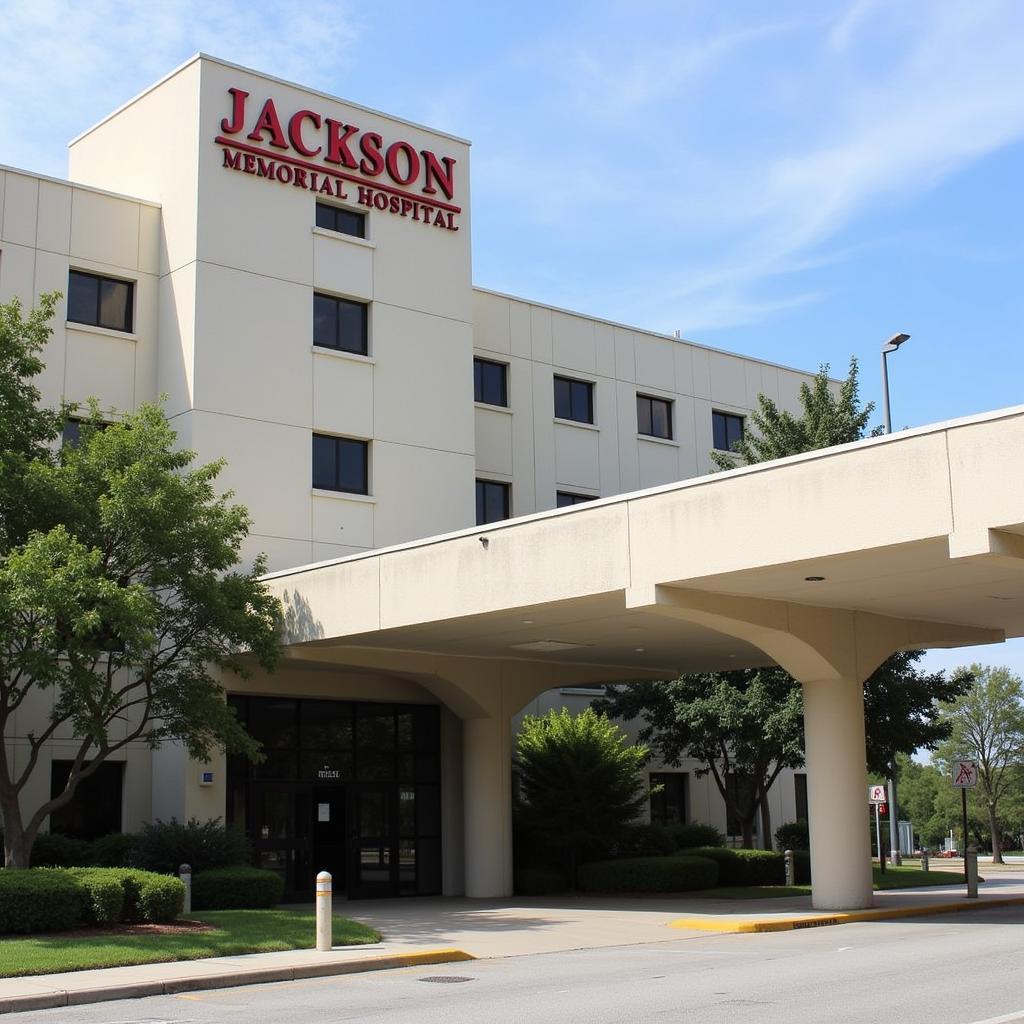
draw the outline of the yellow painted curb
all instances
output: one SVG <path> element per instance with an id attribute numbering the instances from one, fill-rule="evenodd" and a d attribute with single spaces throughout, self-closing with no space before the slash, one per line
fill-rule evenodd
<path id="1" fill-rule="evenodd" d="M 406 954 L 393 954 L 375 958 L 375 962 L 385 962 L 396 967 L 403 966 L 413 966 L 477 960 L 477 957 L 463 950 L 454 948 L 444 948 Z"/>
<path id="2" fill-rule="evenodd" d="M 722 933 L 762 933 L 816 928 L 849 923 L 969 911 L 980 909 L 1024 904 L 1024 896 L 1018 896 L 969 901 L 965 898 L 960 902 L 891 908 L 876 908 L 800 917 L 765 919 L 723 919 L 718 917 L 682 918 L 669 922 L 668 927 L 679 929 L 708 931 Z"/>

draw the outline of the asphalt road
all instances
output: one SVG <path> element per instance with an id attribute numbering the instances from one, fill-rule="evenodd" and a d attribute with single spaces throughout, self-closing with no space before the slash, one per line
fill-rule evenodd
<path id="1" fill-rule="evenodd" d="M 683 1024 L 820 1024 L 824 1021 L 918 1024 L 1003 1024 L 1024 1020 L 1024 907 L 1012 907 L 945 917 L 868 923 L 763 935 L 701 935 L 661 943 L 509 958 L 107 1003 L 4 1016 L 4 1024 L 324 1024 L 352 1021 L 397 1024 L 580 1024 L 674 1021 Z"/>

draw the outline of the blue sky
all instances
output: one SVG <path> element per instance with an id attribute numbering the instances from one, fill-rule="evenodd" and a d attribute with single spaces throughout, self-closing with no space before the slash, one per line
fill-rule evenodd
<path id="1" fill-rule="evenodd" d="M 863 397 L 878 400 L 880 343 L 899 330 L 913 337 L 889 362 L 894 426 L 912 426 L 1022 403 L 1020 327 L 1024 313 L 1024 5 L 1017 0 L 776 0 L 771 4 L 706 2 L 402 4 L 391 0 L 282 0 L 260 3 L 213 0 L 69 3 L 58 0 L 0 0 L 0 162 L 62 176 L 67 141 L 198 49 L 471 139 L 474 283 L 745 353 L 812 370 L 825 361 L 840 374 L 853 354 L 861 361 Z M 982 660 L 1024 669 L 1024 644 L 977 651 Z M 968 651 L 929 655 L 931 665 L 960 663 Z"/>

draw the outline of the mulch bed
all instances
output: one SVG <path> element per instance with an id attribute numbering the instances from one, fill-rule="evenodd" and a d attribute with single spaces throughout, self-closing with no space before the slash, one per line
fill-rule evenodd
<path id="1" fill-rule="evenodd" d="M 90 938 L 116 936 L 175 935 L 209 932 L 216 930 L 214 926 L 202 921 L 187 919 L 180 919 L 173 922 L 160 924 L 154 923 L 123 923 L 101 928 L 82 928 L 50 933 L 36 933 L 29 935 L 12 934 L 0 936 L 0 939 L 30 938 L 72 940 L 76 938 Z"/>

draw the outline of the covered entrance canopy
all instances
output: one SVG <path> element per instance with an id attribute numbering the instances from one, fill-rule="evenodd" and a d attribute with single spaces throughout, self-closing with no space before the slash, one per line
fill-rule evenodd
<path id="1" fill-rule="evenodd" d="M 995 642 L 1024 634 L 1024 406 L 422 540 L 267 577 L 286 607 L 287 657 L 393 673 L 420 682 L 463 718 L 466 893 L 474 897 L 511 893 L 509 794 L 509 718 L 537 693 L 557 685 L 675 676 L 679 672 L 780 664 L 804 685 L 814 905 L 825 908 L 859 908 L 871 903 L 870 853 L 864 824 L 865 770 L 862 682 L 895 650 Z"/>

